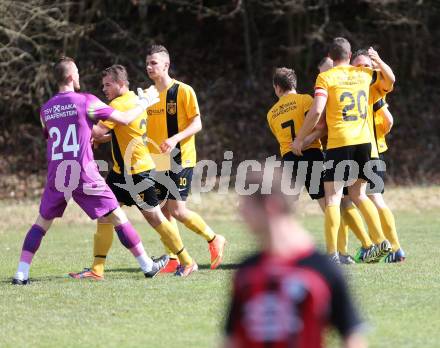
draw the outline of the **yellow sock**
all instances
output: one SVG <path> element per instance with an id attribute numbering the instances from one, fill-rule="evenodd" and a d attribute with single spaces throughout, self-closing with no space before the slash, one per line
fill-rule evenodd
<path id="1" fill-rule="evenodd" d="M 327 251 L 328 254 L 334 254 L 337 249 L 337 239 L 340 222 L 341 218 L 340 209 L 339 205 L 335 205 L 333 206 L 327 206 L 325 210 L 325 235 Z"/>
<path id="2" fill-rule="evenodd" d="M 379 209 L 378 210 L 379 215 L 383 232 L 385 236 L 390 242 L 392 246 L 392 251 L 394 252 L 401 248 L 399 243 L 396 229 L 394 215 L 388 207 L 384 207 Z"/>
<path id="3" fill-rule="evenodd" d="M 362 215 L 363 216 L 368 227 L 368 231 L 373 242 L 377 244 L 381 243 L 385 238 L 382 231 L 379 214 L 376 207 L 370 199 L 363 199 L 358 206 L 359 209 Z"/>
<path id="4" fill-rule="evenodd" d="M 112 224 L 106 223 L 98 223 L 96 232 L 94 235 L 94 261 L 91 269 L 95 273 L 101 276 L 104 274 L 104 268 L 107 255 L 112 245 L 114 228 Z"/>
<path id="5" fill-rule="evenodd" d="M 348 226 L 353 232 L 357 238 L 361 243 L 363 248 L 367 248 L 371 246 L 372 242 L 366 230 L 365 229 L 364 224 L 362 218 L 355 206 L 351 206 L 342 209 L 342 219 L 346 222 Z"/>
<path id="6" fill-rule="evenodd" d="M 166 218 L 161 224 L 155 227 L 155 229 L 161 237 L 161 239 L 166 246 L 174 254 L 176 254 L 181 264 L 188 265 L 192 264 L 192 259 L 189 254 L 184 247 L 181 237 L 177 228 L 169 221 Z"/>
<path id="7" fill-rule="evenodd" d="M 162 237 L 160 238 L 165 250 L 165 253 L 168 255 L 170 259 L 177 259 L 177 255 L 171 251 L 171 249 L 167 247 L 166 243 L 165 242 Z"/>
<path id="8" fill-rule="evenodd" d="M 340 226 L 338 231 L 337 242 L 337 248 L 339 253 L 343 255 L 347 255 L 348 253 L 348 248 L 347 250 L 348 244 L 348 232 L 349 228 L 344 219 L 342 217 L 341 219 Z"/>
<path id="9" fill-rule="evenodd" d="M 176 259 L 178 258 L 176 254 L 171 251 L 172 250 L 168 248 L 162 237 L 161 236 L 162 245 L 163 243 L 166 254 L 169 256 L 170 259 Z M 177 231 L 179 231 L 177 223 L 177 221 L 175 218 L 171 217 L 171 219 L 169 219 L 170 222 Z M 179 234 L 180 236 L 180 233 Z"/>
<path id="10" fill-rule="evenodd" d="M 184 248 L 177 252 L 177 256 L 179 260 L 180 264 L 185 265 L 183 266 L 191 265 L 193 262 L 193 260 L 186 249 L 187 248 Z"/>
<path id="11" fill-rule="evenodd" d="M 201 216 L 194 212 L 190 212 L 190 213 L 187 219 L 183 222 L 186 227 L 204 238 L 209 242 L 213 240 L 215 236 L 215 234 L 202 218 Z"/>

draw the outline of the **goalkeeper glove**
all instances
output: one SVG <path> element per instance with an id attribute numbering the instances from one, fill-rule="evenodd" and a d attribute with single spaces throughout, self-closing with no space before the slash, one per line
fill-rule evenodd
<path id="1" fill-rule="evenodd" d="M 137 92 L 138 98 L 137 105 L 141 106 L 144 110 L 151 106 L 159 102 L 160 101 L 159 97 L 159 93 L 156 88 L 155 86 L 151 86 L 146 90 L 145 91 L 140 88 L 137 88 Z"/>

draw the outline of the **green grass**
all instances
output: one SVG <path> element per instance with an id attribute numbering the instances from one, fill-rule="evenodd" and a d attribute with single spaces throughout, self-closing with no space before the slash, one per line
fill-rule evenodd
<path id="1" fill-rule="evenodd" d="M 223 206 L 209 195 L 203 205 L 194 208 L 204 213 L 211 225 L 228 238 L 229 245 L 223 269 L 209 271 L 209 255 L 205 243 L 193 233 L 182 228 L 182 235 L 187 246 L 201 267 L 200 272 L 186 279 L 180 279 L 170 276 L 161 276 L 147 281 L 138 270 L 130 254 L 116 240 L 109 256 L 105 282 L 75 281 L 64 277 L 70 271 L 77 271 L 90 264 L 94 224 L 81 217 L 57 221 L 44 240 L 31 268 L 32 285 L 27 287 L 15 287 L 9 284 L 16 267 L 23 238 L 30 223 L 29 212 L 36 212 L 36 203 L 0 203 L 0 220 L 9 222 L 0 226 L 0 347 L 31 346 L 35 347 L 76 346 L 115 347 L 167 347 L 181 345 L 188 347 L 215 347 L 221 338 L 231 274 L 241 258 L 255 249 L 255 244 L 233 213 L 233 198 L 225 203 L 222 216 L 217 217 L 202 206 Z M 440 347 L 440 335 L 440 292 L 438 247 L 440 243 L 440 217 L 436 211 L 414 213 L 403 211 L 396 214 L 401 242 L 409 258 L 404 264 L 390 265 L 381 264 L 349 266 L 345 269 L 363 316 L 367 319 L 370 328 L 368 334 L 371 347 Z M 163 252 L 155 232 L 139 219 L 136 212 L 130 212 L 149 252 L 155 256 Z M 323 246 L 322 217 L 314 214 L 300 216 L 304 224 L 313 234 L 319 246 Z M 66 215 L 79 216 L 77 208 L 69 207 Z M 350 236 L 351 250 L 355 247 L 354 239 Z"/>

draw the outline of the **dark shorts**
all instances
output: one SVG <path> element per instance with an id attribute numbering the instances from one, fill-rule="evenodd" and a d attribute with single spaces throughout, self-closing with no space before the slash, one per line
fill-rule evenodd
<path id="1" fill-rule="evenodd" d="M 155 187 L 155 183 L 151 176 L 152 171 L 147 171 L 127 176 L 128 180 L 127 181 L 123 174 L 119 174 L 111 170 L 106 179 L 108 185 L 115 195 L 117 200 L 127 206 L 135 205 L 140 209 L 147 209 L 159 205 L 159 200 L 156 194 Z M 130 187 L 121 187 L 116 184 L 129 185 L 132 187 L 130 193 Z"/>
<path id="2" fill-rule="evenodd" d="M 368 181 L 367 190 L 367 194 L 384 193 L 384 188 L 386 169 L 385 157 L 383 153 L 380 153 L 378 159 L 372 159 L 371 164 L 371 171 L 367 175 L 367 183 Z"/>
<path id="3" fill-rule="evenodd" d="M 343 196 L 347 196 L 348 197 L 349 195 L 347 183 L 345 183 L 343 190 Z M 326 156 L 326 151 L 323 151 L 324 157 L 325 161 L 327 157 Z M 325 172 L 323 176 L 323 181 L 325 181 Z"/>
<path id="4" fill-rule="evenodd" d="M 314 200 L 319 199 L 324 197 L 323 177 L 324 173 L 324 157 L 322 151 L 319 149 L 310 149 L 303 151 L 303 156 L 297 156 L 291 152 L 285 154 L 282 159 L 284 167 L 289 162 L 293 162 L 293 173 L 292 177 L 295 182 L 301 183 L 303 182 L 310 197 Z"/>
<path id="5" fill-rule="evenodd" d="M 351 180 L 360 179 L 367 180 L 367 176 L 365 174 L 369 165 L 371 150 L 371 143 L 364 143 L 366 144 L 353 145 L 330 149 L 326 150 L 326 156 L 324 181 L 334 182 L 335 181 L 343 181 L 345 182 Z"/>
<path id="6" fill-rule="evenodd" d="M 155 172 L 154 176 L 156 193 L 160 201 L 166 200 L 168 199 L 182 201 L 186 201 L 188 196 L 190 192 L 192 179 L 193 175 L 193 168 L 191 167 L 189 168 L 180 168 L 176 171 L 170 171 Z"/>

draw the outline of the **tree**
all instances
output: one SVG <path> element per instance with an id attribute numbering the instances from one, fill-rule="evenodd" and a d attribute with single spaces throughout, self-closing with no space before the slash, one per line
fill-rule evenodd
<path id="1" fill-rule="evenodd" d="M 24 1 L 20 0 L 10 1 L 0 0 L 0 82 L 2 89 L 0 100 L 4 115 L 9 115 L 20 110 L 28 109 L 39 104 L 53 92 L 53 88 L 48 77 L 50 70 L 49 62 L 55 57 L 66 52 L 66 45 L 69 39 L 83 35 L 87 31 L 85 27 L 67 22 L 65 15 L 72 4 L 68 2 L 54 1 L 49 5 L 47 1 L 37 0 Z M 3 117 L 3 125 L 6 118 Z"/>

